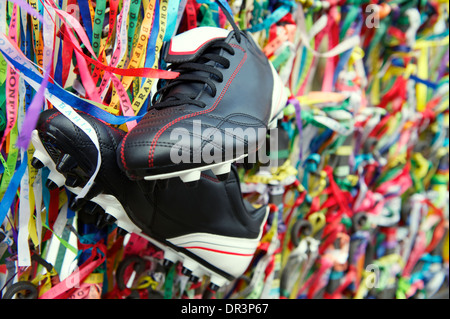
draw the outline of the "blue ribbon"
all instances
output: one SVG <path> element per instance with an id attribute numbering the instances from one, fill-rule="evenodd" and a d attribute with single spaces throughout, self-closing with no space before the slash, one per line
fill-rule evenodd
<path id="1" fill-rule="evenodd" d="M 167 12 L 167 22 L 166 31 L 164 37 L 164 41 L 169 41 L 174 34 L 176 30 L 175 30 L 177 19 L 178 13 L 178 9 L 180 5 L 180 0 L 169 0 Z M 155 13 L 155 18 L 156 16 L 156 11 Z"/>
<path id="2" fill-rule="evenodd" d="M 19 167 L 14 174 L 1 201 L 0 204 L 0 225 L 5 220 L 8 211 L 12 204 L 16 195 L 17 190 L 27 167 L 27 154 L 28 153 L 24 152 L 24 156 L 21 163 Z"/>
<path id="3" fill-rule="evenodd" d="M 353 50 L 353 48 L 342 53 L 342 54 L 336 67 L 333 79 L 333 86 L 335 85 L 338 78 L 339 74 L 343 69 L 347 63 L 351 56 L 351 54 Z M 359 34 L 361 30 L 362 26 L 362 22 L 361 15 L 362 14 L 358 15 L 358 19 L 355 23 L 354 34 Z"/>
<path id="4" fill-rule="evenodd" d="M 270 26 L 276 23 L 281 20 L 284 16 L 290 12 L 292 7 L 295 6 L 295 2 L 286 1 L 282 1 L 283 5 L 277 8 L 274 12 L 264 19 L 264 21 L 247 29 L 247 31 L 252 32 L 257 32 L 266 29 L 266 30 L 270 28 Z"/>
<path id="5" fill-rule="evenodd" d="M 148 41 L 146 57 L 144 67 L 149 68 L 153 67 L 153 66 L 155 59 L 155 48 L 159 32 L 160 7 L 155 5 L 155 9 L 153 25 Z"/>
<path id="6" fill-rule="evenodd" d="M 411 75 L 410 78 L 411 79 L 417 82 L 425 85 L 429 87 L 434 90 L 436 90 L 438 88 L 438 84 L 435 83 L 427 80 L 422 79 L 414 75 Z"/>
<path id="7" fill-rule="evenodd" d="M 92 35 L 93 31 L 91 17 L 90 13 L 89 4 L 87 0 L 79 0 L 78 3 L 79 9 L 83 24 L 86 30 L 86 32 L 89 38 L 90 42 L 92 42 Z"/>
<path id="8" fill-rule="evenodd" d="M 233 15 L 232 11 L 227 1 L 225 0 L 215 0 L 221 3 L 224 7 L 230 14 L 232 17 Z"/>
<path id="9" fill-rule="evenodd" d="M 56 84 L 49 82 L 47 86 L 48 91 L 66 103 L 75 108 L 91 115 L 107 123 L 115 125 L 120 125 L 133 120 L 139 121 L 143 116 L 115 116 L 80 98 L 65 90 Z M 11 58 L 7 53 L 0 49 L 5 59 L 12 64 L 14 68 L 30 79 L 40 84 L 44 78 L 42 76 L 38 75 Z"/>

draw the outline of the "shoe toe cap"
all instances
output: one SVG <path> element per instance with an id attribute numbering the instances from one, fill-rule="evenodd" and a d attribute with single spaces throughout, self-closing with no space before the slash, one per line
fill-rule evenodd
<path id="1" fill-rule="evenodd" d="M 177 160 L 179 152 L 190 154 L 190 148 L 186 145 L 177 144 L 177 140 L 170 130 L 161 133 L 159 129 L 151 127 L 141 128 L 136 127 L 134 130 L 127 134 L 117 151 L 117 156 L 120 167 L 130 175 L 144 175 L 148 174 L 166 170 L 170 170 L 170 167 L 181 164 L 179 160 Z"/>

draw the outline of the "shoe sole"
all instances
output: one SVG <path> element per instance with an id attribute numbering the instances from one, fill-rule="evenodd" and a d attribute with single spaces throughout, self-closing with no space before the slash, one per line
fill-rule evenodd
<path id="1" fill-rule="evenodd" d="M 176 171 L 168 173 L 147 175 L 139 174 L 138 171 L 134 171 L 129 177 L 134 179 L 139 176 L 146 180 L 161 180 L 178 177 L 185 183 L 195 182 L 199 180 L 203 171 L 211 170 L 217 176 L 227 174 L 230 172 L 232 163 L 239 161 L 248 156 L 248 154 L 245 154 L 233 159 L 217 163 L 210 164 L 195 168 L 180 171 Z M 268 130 L 275 129 L 277 126 L 278 120 L 282 119 L 284 114 L 284 107 L 288 99 L 285 87 L 272 64 L 269 61 L 269 63 L 274 81 L 274 90 L 272 98 L 271 120 L 268 125 Z"/>
<path id="2" fill-rule="evenodd" d="M 124 208 L 117 198 L 110 194 L 101 193 L 89 200 L 100 206 L 103 210 L 116 219 L 117 226 L 131 233 L 135 233 L 153 244 L 164 252 L 164 258 L 174 264 L 178 262 L 182 264 L 186 274 L 197 279 L 208 276 L 212 284 L 217 288 L 221 287 L 242 274 L 249 265 L 261 238 L 265 222 L 269 212 L 268 208 L 257 239 L 250 239 L 236 238 L 204 233 L 195 233 L 163 240 L 158 240 L 149 236 L 131 220 Z M 66 179 L 64 175 L 57 171 L 55 163 L 40 138 L 38 133 L 36 129 L 32 133 L 32 143 L 35 148 L 34 156 L 50 169 L 49 177 L 60 187 L 64 186 L 77 196 L 81 191 L 82 187 L 70 187 L 64 184 Z M 53 145 L 57 144 L 52 135 L 45 136 Z"/>
<path id="3" fill-rule="evenodd" d="M 232 163 L 243 159 L 249 155 L 245 154 L 236 159 L 229 160 L 224 162 L 211 164 L 197 168 L 187 169 L 189 170 L 177 171 L 173 172 L 164 174 L 144 176 L 144 180 L 159 180 L 173 178 L 178 177 L 185 183 L 193 182 L 200 180 L 201 173 L 205 171 L 210 170 L 217 176 L 230 173 Z"/>

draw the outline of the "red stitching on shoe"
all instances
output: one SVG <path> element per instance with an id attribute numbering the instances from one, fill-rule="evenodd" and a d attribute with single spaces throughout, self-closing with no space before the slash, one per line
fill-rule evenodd
<path id="1" fill-rule="evenodd" d="M 121 155 L 121 159 L 123 166 L 125 170 L 128 170 L 128 167 L 127 167 L 125 158 L 124 153 L 124 148 L 126 140 L 128 136 L 129 131 L 123 138 L 121 146 L 121 150 L 120 151 Z"/>
<path id="2" fill-rule="evenodd" d="M 126 132 L 123 131 L 118 129 L 111 125 L 107 123 L 106 124 L 106 125 L 120 135 L 126 135 Z"/>
<path id="3" fill-rule="evenodd" d="M 50 116 L 46 121 L 46 124 L 49 124 L 50 121 L 57 116 L 61 114 L 62 113 L 56 112 Z"/>
<path id="4" fill-rule="evenodd" d="M 210 109 L 186 115 L 176 119 L 169 123 L 159 130 L 153 139 L 150 147 L 148 161 L 149 167 L 153 167 L 153 161 L 156 144 L 159 138 L 162 134 L 166 130 L 171 126 L 179 121 L 199 115 L 208 113 L 214 110 L 217 106 L 230 86 L 232 81 L 241 68 L 247 57 L 247 54 L 243 48 L 239 46 L 234 44 L 229 44 L 232 46 L 243 51 L 245 55 L 229 79 L 226 85 L 217 99 L 213 105 Z"/>
<path id="5" fill-rule="evenodd" d="M 211 251 L 217 253 L 232 255 L 248 257 L 255 255 L 252 253 L 240 253 L 227 251 L 210 248 L 198 246 L 187 246 L 189 247 L 184 247 L 184 248 L 189 250 L 196 249 Z"/>
<path id="6" fill-rule="evenodd" d="M 209 176 L 205 174 L 201 174 L 202 177 L 216 183 L 220 183 L 221 182 L 217 179 Z"/>

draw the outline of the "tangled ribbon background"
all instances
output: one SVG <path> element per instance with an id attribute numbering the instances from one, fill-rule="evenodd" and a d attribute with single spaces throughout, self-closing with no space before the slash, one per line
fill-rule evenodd
<path id="1" fill-rule="evenodd" d="M 345 299 L 382 298 L 391 299 L 448 297 L 449 234 L 449 165 L 449 0 L 296 0 L 229 0 L 228 4 L 239 27 L 251 33 L 279 74 L 290 96 L 278 134 L 279 149 L 269 157 L 277 159 L 279 166 L 266 170 L 240 168 L 243 197 L 256 204 L 268 204 L 271 209 L 264 233 L 251 264 L 243 275 L 215 293 L 214 298 L 316 298 Z M 0 0 L 0 129 L 2 133 L 0 161 L 0 290 L 3 298 L 12 298 L 14 291 L 29 291 L 23 298 L 121 299 L 126 298 L 199 298 L 204 295 L 207 280 L 191 284 L 176 265 L 166 273 L 160 267 L 162 252 L 137 235 L 118 236 L 115 225 L 102 230 L 86 227 L 81 236 L 75 213 L 68 208 L 65 188 L 49 190 L 45 187 L 48 171 L 38 171 L 30 165 L 33 152 L 30 137 L 41 110 L 57 106 L 64 113 L 75 107 L 126 131 L 135 126 L 147 108 L 156 79 L 172 79 L 178 74 L 166 71 L 159 55 L 163 43 L 179 33 L 200 26 L 228 27 L 225 17 L 214 0 Z"/>

